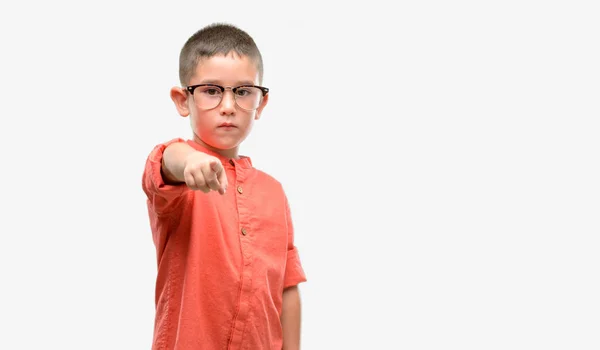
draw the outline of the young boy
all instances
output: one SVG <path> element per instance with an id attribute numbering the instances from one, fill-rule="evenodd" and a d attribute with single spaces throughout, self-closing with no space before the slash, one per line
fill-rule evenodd
<path id="1" fill-rule="evenodd" d="M 269 99 L 268 89 L 262 86 L 263 68 L 261 55 L 253 39 L 245 32 L 231 25 L 214 24 L 203 28 L 189 38 L 180 52 L 179 73 L 182 87 L 172 87 L 170 94 L 179 115 L 190 118 L 193 139 L 184 140 L 177 138 L 156 146 L 148 157 L 143 175 L 143 189 L 146 194 L 150 223 L 157 255 L 156 308 L 153 349 L 201 349 L 205 350 L 242 349 L 298 349 L 300 345 L 300 299 L 297 285 L 306 280 L 294 242 L 294 232 L 287 199 L 281 184 L 272 177 L 253 167 L 250 157 L 238 155 L 239 146 L 248 135 L 255 120 L 259 119 Z"/>

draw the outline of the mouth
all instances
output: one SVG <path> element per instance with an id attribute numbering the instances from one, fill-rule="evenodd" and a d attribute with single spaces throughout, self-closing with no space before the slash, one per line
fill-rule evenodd
<path id="1" fill-rule="evenodd" d="M 230 123 L 223 123 L 219 125 L 219 127 L 228 128 L 235 128 L 236 126 L 234 124 Z"/>

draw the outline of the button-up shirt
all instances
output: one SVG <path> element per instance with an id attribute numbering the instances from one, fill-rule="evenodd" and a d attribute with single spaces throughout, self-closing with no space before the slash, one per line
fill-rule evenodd
<path id="1" fill-rule="evenodd" d="M 226 158 L 205 148 L 191 140 L 173 139 L 154 148 L 148 156 L 143 174 L 142 187 L 147 196 L 147 204 L 150 224 L 157 256 L 157 274 L 155 296 L 156 313 L 152 349 L 201 349 L 205 350 L 242 349 L 282 349 L 281 311 L 283 289 L 307 281 L 294 242 L 294 233 L 289 204 L 281 183 L 269 175 L 253 167 L 250 157 Z M 186 142 L 197 150 L 217 157 L 225 169 L 229 188 L 223 196 L 214 190 L 209 193 L 191 190 L 184 184 L 166 184 L 161 174 L 162 154 L 171 142 Z"/>

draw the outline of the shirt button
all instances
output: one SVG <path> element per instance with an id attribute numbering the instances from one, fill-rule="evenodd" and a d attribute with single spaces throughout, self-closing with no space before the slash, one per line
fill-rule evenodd
<path id="1" fill-rule="evenodd" d="M 241 186 L 239 186 L 238 185 L 237 190 L 241 195 L 243 192 L 243 190 Z"/>
<path id="2" fill-rule="evenodd" d="M 247 235 L 247 232 L 245 228 L 243 228 L 242 227 L 241 232 L 243 235 Z"/>

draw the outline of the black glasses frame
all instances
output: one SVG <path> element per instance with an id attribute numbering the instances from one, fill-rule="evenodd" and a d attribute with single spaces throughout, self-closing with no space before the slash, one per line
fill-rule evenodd
<path id="1" fill-rule="evenodd" d="M 222 92 L 223 94 L 226 89 L 231 89 L 234 94 L 235 94 L 238 89 L 241 88 L 248 87 L 252 87 L 260 89 L 262 91 L 262 95 L 263 97 L 268 94 L 269 90 L 268 88 L 260 86 L 254 85 L 242 85 L 235 87 L 224 87 L 219 85 L 213 84 L 196 84 L 198 85 L 194 85 L 185 87 L 185 88 L 189 93 L 193 95 L 194 90 L 199 87 L 205 86 L 209 86 L 217 88 Z"/>

